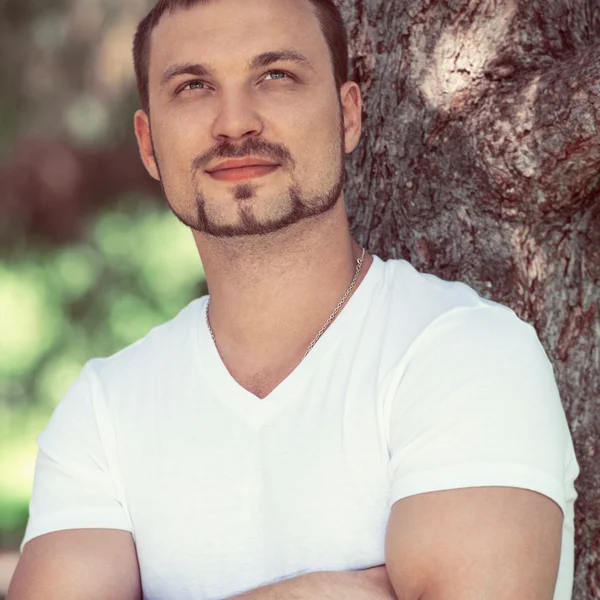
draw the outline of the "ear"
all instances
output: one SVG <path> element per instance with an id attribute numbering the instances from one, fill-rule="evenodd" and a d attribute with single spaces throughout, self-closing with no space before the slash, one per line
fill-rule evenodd
<path id="1" fill-rule="evenodd" d="M 160 176 L 153 148 L 150 130 L 150 125 L 148 116 L 143 110 L 139 110 L 135 113 L 134 120 L 134 127 L 141 158 L 148 172 L 155 180 L 160 181 Z"/>
<path id="2" fill-rule="evenodd" d="M 340 94 L 342 106 L 344 123 L 345 147 L 346 154 L 350 154 L 356 147 L 360 139 L 362 124 L 362 100 L 359 86 L 354 81 L 346 81 L 340 89 Z"/>

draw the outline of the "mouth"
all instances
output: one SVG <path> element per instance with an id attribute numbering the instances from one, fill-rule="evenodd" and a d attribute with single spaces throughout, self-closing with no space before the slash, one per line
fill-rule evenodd
<path id="1" fill-rule="evenodd" d="M 238 181 L 247 179 L 251 179 L 264 176 L 273 172 L 280 167 L 278 165 L 252 165 L 241 167 L 220 169 L 209 173 L 212 178 L 221 181 Z"/>

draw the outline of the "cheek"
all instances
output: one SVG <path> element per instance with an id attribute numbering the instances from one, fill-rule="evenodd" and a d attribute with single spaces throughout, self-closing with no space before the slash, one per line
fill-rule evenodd
<path id="1" fill-rule="evenodd" d="M 189 172 L 192 160 L 208 148 L 204 140 L 206 135 L 206 125 L 202 123 L 200 119 L 183 114 L 173 117 L 162 119 L 160 125 L 155 134 L 155 147 L 162 167 L 169 172 Z"/>
<path id="2" fill-rule="evenodd" d="M 305 141 L 308 145 L 315 161 L 321 161 L 330 171 L 334 166 L 337 168 L 339 161 L 340 148 L 342 144 L 342 133 L 340 121 L 338 115 L 328 115 L 327 119 L 321 117 L 310 133 L 306 136 Z"/>

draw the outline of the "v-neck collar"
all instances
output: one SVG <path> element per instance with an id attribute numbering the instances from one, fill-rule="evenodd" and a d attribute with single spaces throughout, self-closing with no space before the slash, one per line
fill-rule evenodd
<path id="1" fill-rule="evenodd" d="M 345 331 L 356 324 L 367 311 L 371 295 L 384 270 L 384 262 L 373 254 L 373 261 L 363 280 L 304 360 L 262 400 L 244 388 L 235 380 L 226 367 L 210 334 L 206 321 L 206 314 L 209 296 L 203 296 L 198 304 L 198 345 L 199 360 L 203 371 L 202 378 L 209 384 L 218 399 L 239 415 L 251 427 L 256 429 L 299 397 L 309 384 L 312 375 L 322 364 L 343 339 Z"/>

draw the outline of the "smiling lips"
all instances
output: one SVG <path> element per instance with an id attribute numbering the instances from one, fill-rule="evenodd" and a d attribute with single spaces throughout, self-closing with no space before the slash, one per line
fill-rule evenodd
<path id="1" fill-rule="evenodd" d="M 267 160 L 252 158 L 247 158 L 243 159 L 237 159 L 227 160 L 219 164 L 215 167 L 206 171 L 215 179 L 225 181 L 235 181 L 263 176 L 274 171 L 279 165 Z"/>

